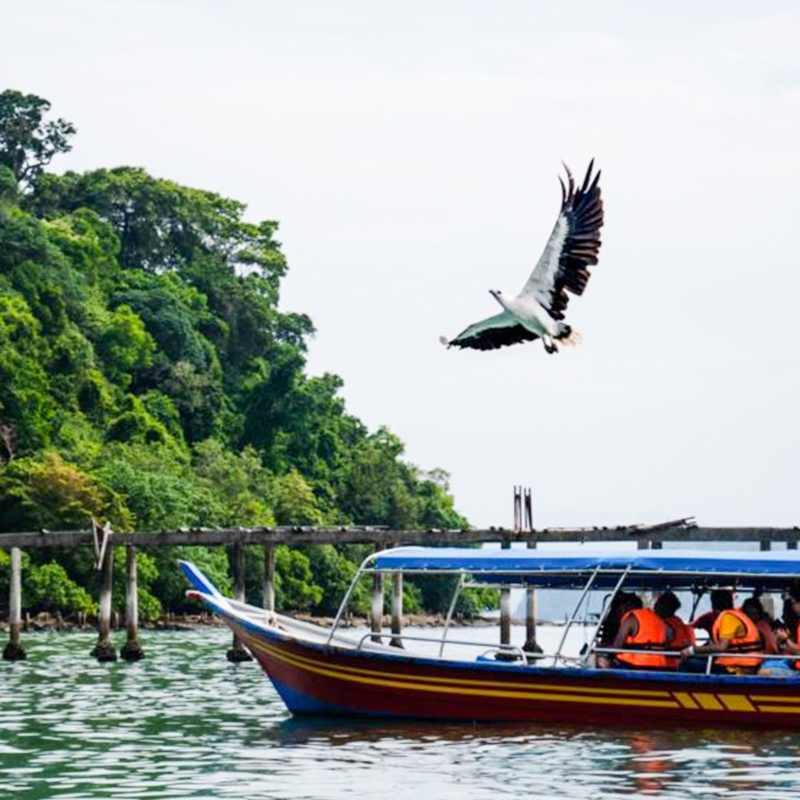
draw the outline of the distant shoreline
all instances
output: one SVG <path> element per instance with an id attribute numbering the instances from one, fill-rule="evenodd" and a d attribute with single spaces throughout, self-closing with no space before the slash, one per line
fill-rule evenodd
<path id="1" fill-rule="evenodd" d="M 219 617 L 208 612 L 197 614 L 168 614 L 154 622 L 139 621 L 139 629 L 143 631 L 189 631 L 207 628 L 222 628 L 227 627 Z M 74 619 L 44 612 L 33 616 L 23 616 L 23 633 L 50 632 L 72 632 L 93 631 L 97 629 L 97 619 L 89 616 L 85 622 L 79 622 Z M 441 614 L 410 614 L 403 616 L 403 627 L 444 627 L 447 618 Z M 499 625 L 498 617 L 481 617 L 453 619 L 450 624 L 455 627 L 494 627 Z M 369 626 L 369 618 L 362 616 L 349 616 L 340 622 L 342 628 L 365 628 Z M 292 615 L 297 619 L 330 628 L 333 624 L 333 617 L 319 617 L 299 613 Z M 112 630 L 125 630 L 124 616 L 115 619 Z M 0 632 L 8 632 L 8 621 L 4 620 L 0 622 Z M 392 621 L 390 616 L 384 616 L 383 627 L 389 629 Z M 551 621 L 537 621 L 537 625 L 552 625 Z M 519 625 L 524 624 L 524 620 L 512 620 L 512 624 Z"/>

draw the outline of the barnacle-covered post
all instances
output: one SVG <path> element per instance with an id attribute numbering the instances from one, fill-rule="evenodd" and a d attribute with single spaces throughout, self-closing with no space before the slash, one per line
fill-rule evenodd
<path id="1" fill-rule="evenodd" d="M 233 547 L 234 589 L 234 599 L 239 602 L 245 602 L 245 546 L 240 542 L 236 542 Z M 229 661 L 237 663 L 252 660 L 251 656 L 244 648 L 237 636 L 234 634 L 232 646 L 227 652 L 227 657 Z"/>
<path id="2" fill-rule="evenodd" d="M 127 639 L 120 652 L 121 657 L 127 661 L 137 661 L 144 658 L 144 652 L 138 641 L 138 622 L 137 565 L 136 549 L 135 545 L 127 544 L 126 549 L 126 623 Z"/>
<path id="3" fill-rule="evenodd" d="M 109 662 L 117 660 L 117 654 L 110 637 L 111 623 L 113 572 L 113 546 L 110 540 L 110 530 L 105 536 L 105 545 L 102 551 L 102 560 L 100 565 L 101 577 L 101 585 L 99 609 L 98 638 L 97 642 L 91 653 L 99 662 Z"/>
<path id="4" fill-rule="evenodd" d="M 9 599 L 9 641 L 3 651 L 4 660 L 11 661 L 26 660 L 26 653 L 21 644 L 21 629 L 22 625 L 21 608 L 21 549 L 13 546 L 10 551 L 11 560 L 10 565 L 11 569 Z"/>

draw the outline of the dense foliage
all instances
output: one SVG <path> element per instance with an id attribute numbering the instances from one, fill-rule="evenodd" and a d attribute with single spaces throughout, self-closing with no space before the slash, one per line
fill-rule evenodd
<path id="1" fill-rule="evenodd" d="M 69 149 L 70 122 L 44 123 L 48 102 L 34 96 L 5 91 L 0 97 L 0 531 L 85 528 L 92 516 L 110 520 L 116 530 L 150 530 L 190 526 L 352 523 L 408 527 L 460 528 L 467 523 L 454 509 L 444 471 L 424 472 L 402 460 L 403 444 L 387 428 L 371 432 L 345 409 L 338 376 L 309 377 L 305 372 L 306 343 L 314 328 L 308 316 L 279 309 L 279 287 L 287 268 L 273 222 L 245 222 L 245 205 L 210 192 L 184 187 L 129 166 L 56 176 L 42 169 L 54 154 Z M 331 614 L 364 549 L 325 547 L 278 550 L 278 603 L 283 608 Z M 89 553 L 32 551 L 27 558 L 24 601 L 28 609 L 91 610 L 95 578 Z M 225 549 L 154 548 L 139 561 L 142 607 L 147 615 L 183 608 L 184 581 L 175 568 L 175 558 L 188 555 L 224 586 L 229 582 Z M 442 605 L 438 598 L 410 585 L 406 597 L 411 607 Z M 253 557 L 248 573 L 253 595 L 257 596 L 264 564 Z"/>

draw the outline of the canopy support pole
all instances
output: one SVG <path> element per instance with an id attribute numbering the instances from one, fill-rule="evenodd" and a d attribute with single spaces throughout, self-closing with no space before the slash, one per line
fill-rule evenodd
<path id="1" fill-rule="evenodd" d="M 599 566 L 594 570 L 584 588 L 573 611 L 572 615 L 566 625 L 558 648 L 553 657 L 553 666 L 555 666 L 560 656 L 568 635 L 569 631 L 577 616 L 581 606 L 593 583 L 600 570 Z"/>
<path id="2" fill-rule="evenodd" d="M 463 586 L 464 580 L 464 574 L 462 573 L 459 577 L 448 611 L 439 652 L 439 656 L 441 657 L 443 653 L 445 642 L 459 596 Z"/>
<path id="3" fill-rule="evenodd" d="M 583 665 L 587 665 L 588 661 L 592 654 L 602 626 L 613 606 L 613 603 L 630 571 L 628 566 L 622 574 L 606 604 L 598 621 L 596 629 L 591 641 L 582 660 Z"/>
<path id="4" fill-rule="evenodd" d="M 330 645 L 336 631 L 343 616 L 346 607 L 357 583 L 366 569 L 369 562 L 375 557 L 376 553 L 372 553 L 366 557 L 358 569 L 341 602 L 335 618 L 328 638 L 326 644 Z"/>

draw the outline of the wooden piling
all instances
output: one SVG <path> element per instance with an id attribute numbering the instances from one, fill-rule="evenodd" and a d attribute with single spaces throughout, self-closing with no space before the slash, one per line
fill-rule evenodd
<path id="1" fill-rule="evenodd" d="M 138 641 L 138 606 L 137 583 L 137 561 L 135 545 L 126 545 L 126 623 L 127 639 L 120 652 L 121 659 L 131 662 L 141 660 L 145 654 Z"/>
<path id="2" fill-rule="evenodd" d="M 111 541 L 107 541 L 103 555 L 103 560 L 101 566 L 101 585 L 99 611 L 98 638 L 97 642 L 91 653 L 99 662 L 111 662 L 117 660 L 117 654 L 110 637 L 111 623 L 113 576 L 113 546 Z"/>
<path id="3" fill-rule="evenodd" d="M 500 600 L 500 642 L 503 646 L 511 644 L 511 589 L 501 589 Z M 510 549 L 510 542 L 502 542 L 501 549 Z"/>
<path id="4" fill-rule="evenodd" d="M 384 583 L 383 574 L 379 573 L 373 573 L 371 604 L 370 615 L 370 627 L 373 635 L 371 638 L 373 642 L 380 643 L 381 638 L 384 604 Z M 379 547 L 375 547 L 376 551 L 382 549 Z"/>
<path id="5" fill-rule="evenodd" d="M 21 644 L 22 615 L 21 610 L 21 549 L 13 546 L 10 551 L 11 561 L 11 566 L 9 601 L 9 641 L 3 650 L 3 659 L 9 661 L 25 660 L 27 656 Z"/>
<path id="6" fill-rule="evenodd" d="M 402 649 L 404 647 L 401 639 L 402 631 L 403 599 L 403 576 L 401 572 L 397 571 L 392 573 L 391 582 L 391 629 L 392 637 L 390 643 L 391 645 Z"/>
<path id="7" fill-rule="evenodd" d="M 271 619 L 275 612 L 275 545 L 268 544 L 264 546 L 264 573 L 263 596 L 263 603 L 268 620 Z"/>
<path id="8" fill-rule="evenodd" d="M 245 550 L 244 545 L 236 542 L 233 546 L 234 590 L 234 599 L 239 602 L 245 602 Z M 229 661 L 236 663 L 253 660 L 251 656 L 245 649 L 236 635 L 233 638 L 232 646 L 227 652 L 227 657 Z"/>

